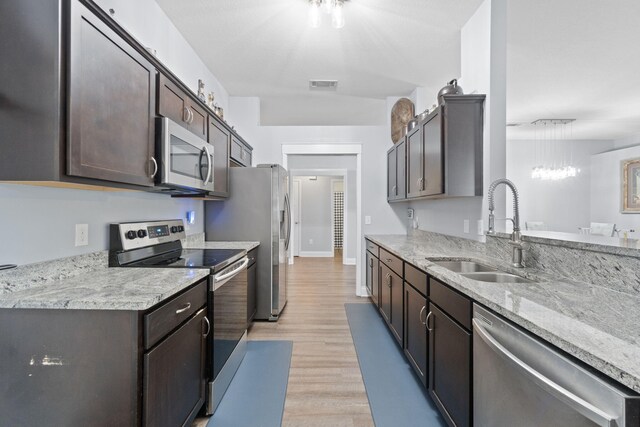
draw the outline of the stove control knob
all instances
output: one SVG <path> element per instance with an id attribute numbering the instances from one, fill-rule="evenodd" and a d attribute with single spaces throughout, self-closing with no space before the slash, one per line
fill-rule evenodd
<path id="1" fill-rule="evenodd" d="M 141 229 L 137 231 L 137 235 L 139 238 L 143 238 L 147 236 L 147 231 L 143 229 Z"/>
<path id="2" fill-rule="evenodd" d="M 126 233 L 127 240 L 128 239 L 132 240 L 135 239 L 137 236 L 136 231 L 132 230 L 131 230 Z"/>
<path id="3" fill-rule="evenodd" d="M 179 232 L 183 232 L 184 231 L 184 227 L 182 226 L 178 226 L 178 230 Z"/>
<path id="4" fill-rule="evenodd" d="M 177 233 L 178 231 L 178 227 L 174 226 L 172 226 L 170 230 L 172 234 L 173 233 Z"/>

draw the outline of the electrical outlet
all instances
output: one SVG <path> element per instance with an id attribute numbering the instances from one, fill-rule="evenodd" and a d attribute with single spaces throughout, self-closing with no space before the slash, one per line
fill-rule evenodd
<path id="1" fill-rule="evenodd" d="M 88 234 L 89 230 L 88 228 L 88 224 L 75 224 L 75 246 L 87 246 L 89 243 L 89 238 Z"/>
<path id="2" fill-rule="evenodd" d="M 469 232 L 470 224 L 468 219 L 465 219 L 463 223 L 463 230 L 465 234 L 468 234 Z"/>
<path id="3" fill-rule="evenodd" d="M 313 239 L 309 239 L 309 244 L 312 245 L 313 245 Z"/>
<path id="4" fill-rule="evenodd" d="M 370 225 L 372 221 L 371 216 L 365 216 L 365 225 Z"/>
<path id="5" fill-rule="evenodd" d="M 481 219 L 477 220 L 477 234 L 481 236 L 484 235 L 484 230 L 483 221 L 484 220 Z"/>
<path id="6" fill-rule="evenodd" d="M 410 208 L 408 208 L 407 211 L 407 218 L 409 219 L 413 219 L 414 217 L 414 209 Z"/>

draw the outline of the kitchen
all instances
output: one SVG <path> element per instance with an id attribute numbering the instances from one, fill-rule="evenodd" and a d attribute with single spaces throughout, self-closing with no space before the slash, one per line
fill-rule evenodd
<path id="1" fill-rule="evenodd" d="M 0 218 L 7 226 L 0 250 L 0 264 L 20 264 L 0 272 L 2 333 L 3 382 L 1 413 L 9 425 L 155 425 L 187 424 L 226 402 L 213 399 L 216 341 L 216 315 L 237 303 L 233 296 L 217 310 L 215 292 L 237 281 L 247 288 L 244 329 L 234 342 L 247 346 L 245 358 L 222 351 L 231 371 L 264 366 L 252 355 L 261 340 L 294 342 L 282 350 L 286 375 L 271 391 L 282 400 L 267 405 L 279 425 L 385 425 L 416 409 L 432 408 L 436 422 L 454 425 L 555 425 L 530 417 L 517 399 L 482 399 L 489 384 L 474 377 L 479 371 L 515 369 L 502 360 L 475 357 L 492 352 L 481 343 L 513 344 L 504 331 L 527 332 L 530 361 L 512 347 L 509 353 L 576 399 L 560 396 L 557 387 L 543 395 L 546 410 L 558 409 L 578 418 L 559 425 L 637 425 L 640 375 L 637 323 L 638 220 L 633 175 L 637 154 L 637 99 L 632 85 L 613 100 L 603 98 L 604 79 L 634 82 L 634 67 L 619 62 L 638 60 L 619 40 L 633 39 L 638 6 L 626 1 L 624 15 L 605 5 L 582 7 L 572 0 L 536 6 L 507 1 L 390 5 L 340 1 L 340 20 L 306 0 L 282 0 L 270 8 L 247 1 L 208 4 L 145 0 L 140 2 L 63 0 L 43 5 L 36 1 L 6 2 L 0 7 L 2 43 Z M 289 266 L 288 156 L 347 155 L 356 158 L 357 214 L 356 266 L 337 267 L 328 260 L 296 258 Z M 398 366 L 388 366 L 389 382 L 401 368 L 418 387 L 419 405 L 379 403 L 385 392 L 376 386 L 374 355 L 394 351 Z M 627 404 L 626 421 L 614 408 L 561 379 L 567 371 L 611 387 Z M 440 142 L 446 148 L 434 196 L 432 153 L 424 142 L 437 112 L 445 111 Z M 406 135 L 392 141 L 392 108 L 403 97 L 414 106 L 409 118 L 429 110 Z M 184 361 L 198 386 L 175 395 L 163 393 L 170 369 Z M 369 319 L 387 340 L 377 349 L 358 332 L 358 320 Z M 504 177 L 515 182 L 520 198 L 501 184 L 496 189 L 491 233 L 489 185 Z M 522 418 L 486 420 L 497 401 Z M 438 90 L 455 76 L 465 95 L 449 94 L 438 103 Z M 152 259 L 166 264 L 178 257 L 178 268 L 121 267 Z M 308 371 L 324 372 L 336 395 L 328 397 Z M 582 169 L 575 178 L 541 180 L 532 171 L 558 177 L 569 166 Z M 338 80 L 337 90 L 309 90 L 309 80 Z M 558 359 L 567 367 L 548 373 L 537 361 Z M 341 47 L 377 72 L 343 61 Z M 543 399 L 529 387 L 515 385 L 521 399 Z M 251 209 L 229 207 L 243 194 L 255 200 Z M 294 329 L 296 321 L 328 335 L 315 337 Z M 169 168 L 174 149 L 199 166 L 177 163 Z M 557 69 L 541 67 L 544 59 L 574 79 L 554 79 Z M 435 60 L 415 57 L 416 39 Z M 76 364 L 71 356 L 75 350 L 96 363 Z M 441 345 L 437 331 L 447 323 L 453 329 Z M 198 350 L 174 353 L 168 349 L 182 342 Z M 590 95 L 571 103 L 572 85 Z M 315 306 L 317 296 L 333 290 L 336 295 Z M 599 224 L 613 224 L 608 235 L 598 236 Z M 216 289 L 214 277 L 235 276 Z M 91 327 L 113 340 L 96 341 Z M 409 40 L 397 30 L 403 27 L 415 31 Z M 229 251 L 221 262 L 209 251 Z M 260 216 L 271 218 L 272 224 L 254 224 Z M 230 394 L 235 382 L 222 373 Z M 222 220 L 237 217 L 235 230 Z M 67 347 L 67 357 L 50 351 Z M 439 353 L 450 344 L 456 354 Z M 328 362 L 345 371 L 328 371 Z M 519 220 L 511 212 L 517 199 Z M 258 228 L 273 232 L 258 238 Z"/>

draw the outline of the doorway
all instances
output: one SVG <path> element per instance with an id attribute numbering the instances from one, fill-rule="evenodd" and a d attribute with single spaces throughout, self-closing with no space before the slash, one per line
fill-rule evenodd
<path id="1" fill-rule="evenodd" d="M 367 292 L 362 280 L 363 275 L 362 252 L 363 243 L 362 228 L 362 202 L 361 198 L 362 190 L 362 149 L 361 144 L 282 144 L 282 164 L 290 173 L 292 186 L 290 190 L 293 194 L 295 190 L 293 182 L 296 178 L 295 174 L 291 173 L 295 168 L 298 175 L 318 175 L 322 174 L 344 176 L 345 172 L 341 165 L 342 161 L 348 159 L 352 166 L 346 171 L 345 182 L 345 188 L 351 186 L 351 199 L 349 195 L 349 188 L 344 194 L 345 211 L 349 210 L 353 213 L 346 216 L 344 223 L 343 255 L 346 265 L 356 265 L 356 295 L 366 296 Z M 289 163 L 290 158 L 294 160 L 299 157 L 303 157 L 307 160 L 304 165 Z M 294 223 L 292 240 L 297 243 L 301 233 L 296 233 L 296 228 Z M 296 249 L 290 252 L 290 263 L 294 263 L 294 255 Z M 351 242 L 350 248 L 344 247 Z"/>

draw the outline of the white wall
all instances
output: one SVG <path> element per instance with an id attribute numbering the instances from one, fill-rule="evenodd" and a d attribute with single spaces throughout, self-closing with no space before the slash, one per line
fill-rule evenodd
<path id="1" fill-rule="evenodd" d="M 592 203 L 591 190 L 593 170 L 591 156 L 613 148 L 613 141 L 605 140 L 580 140 L 557 142 L 557 149 L 562 149 L 566 155 L 572 151 L 573 165 L 581 170 L 577 176 L 558 181 L 543 181 L 531 178 L 531 169 L 541 161 L 541 144 L 531 140 L 508 140 L 507 145 L 507 167 L 506 176 L 516 184 L 520 194 L 520 214 L 521 228 L 525 229 L 525 221 L 544 221 L 548 231 L 578 233 L 577 227 L 588 227 L 592 219 L 591 211 Z M 506 203 L 507 216 L 512 217 L 512 196 L 508 192 Z M 507 229 L 511 229 L 510 224 Z"/>
<path id="2" fill-rule="evenodd" d="M 293 172 L 297 170 L 323 169 L 328 170 L 333 170 L 338 169 L 347 171 L 347 186 L 345 195 L 346 229 L 347 244 L 345 248 L 345 256 L 350 260 L 355 260 L 357 253 L 357 232 L 356 228 L 357 208 L 357 163 L 355 155 L 288 155 L 288 169 Z"/>
<path id="3" fill-rule="evenodd" d="M 317 176 L 315 180 L 308 176 L 300 176 L 300 199 L 301 252 L 299 256 L 328 256 L 333 254 L 332 239 L 332 215 L 331 204 L 332 192 L 331 188 L 332 182 L 337 177 L 325 176 Z"/>
<path id="4" fill-rule="evenodd" d="M 229 106 L 229 94 L 200 58 L 157 3 L 153 0 L 95 0 L 98 6 L 108 12 L 110 8 L 115 10 L 114 19 L 146 47 L 156 50 L 156 56 L 165 65 L 196 94 L 198 87 L 198 79 L 202 79 L 205 84 L 205 95 L 213 90 L 215 97 L 215 102 L 226 110 Z"/>
<path id="5" fill-rule="evenodd" d="M 592 176 L 591 187 L 591 221 L 598 222 L 616 223 L 618 229 L 633 229 L 637 230 L 632 236 L 636 238 L 640 237 L 640 214 L 621 214 L 622 202 L 621 196 L 622 190 L 621 174 L 622 161 L 640 157 L 640 144 L 632 147 L 607 152 L 592 156 L 591 161 Z"/>
<path id="6" fill-rule="evenodd" d="M 184 218 L 187 210 L 195 210 L 197 221 L 188 233 L 203 232 L 203 202 L 181 199 L 172 199 L 168 196 L 137 192 L 109 192 L 63 189 L 6 184 L 0 184 L 0 223 L 5 225 L 0 246 L 0 263 L 13 263 L 24 264 L 108 249 L 107 229 L 110 222 L 117 222 L 156 219 Z M 211 89 L 215 92 L 217 102 L 224 108 L 228 108 L 228 94 L 163 12 L 153 0 L 97 0 L 98 5 L 106 10 L 114 8 L 116 20 L 144 45 L 157 50 L 157 57 L 196 93 L 198 78 L 205 80 L 207 94 Z M 89 224 L 89 246 L 74 247 L 75 226 L 78 222 Z"/>
<path id="7" fill-rule="evenodd" d="M 461 31 L 461 70 L 459 82 L 465 93 L 473 93 L 486 94 L 484 124 L 484 157 L 483 166 L 484 170 L 483 187 L 485 192 L 493 180 L 505 177 L 506 171 L 505 145 L 506 137 L 506 0 L 485 0 Z M 487 225 L 488 210 L 485 197 L 480 197 L 419 201 L 411 202 L 410 206 L 415 209 L 415 214 L 419 229 L 443 233 L 482 241 L 482 229 L 478 230 L 478 220 L 483 219 L 483 228 Z M 496 217 L 504 217 L 504 188 L 500 188 L 496 193 Z M 470 233 L 466 234 L 463 230 L 464 220 L 470 220 Z M 416 102 L 424 104 L 425 98 L 424 94 L 416 93 Z M 499 229 L 504 226 L 498 223 Z M 426 100 L 427 106 L 431 104 Z"/>

